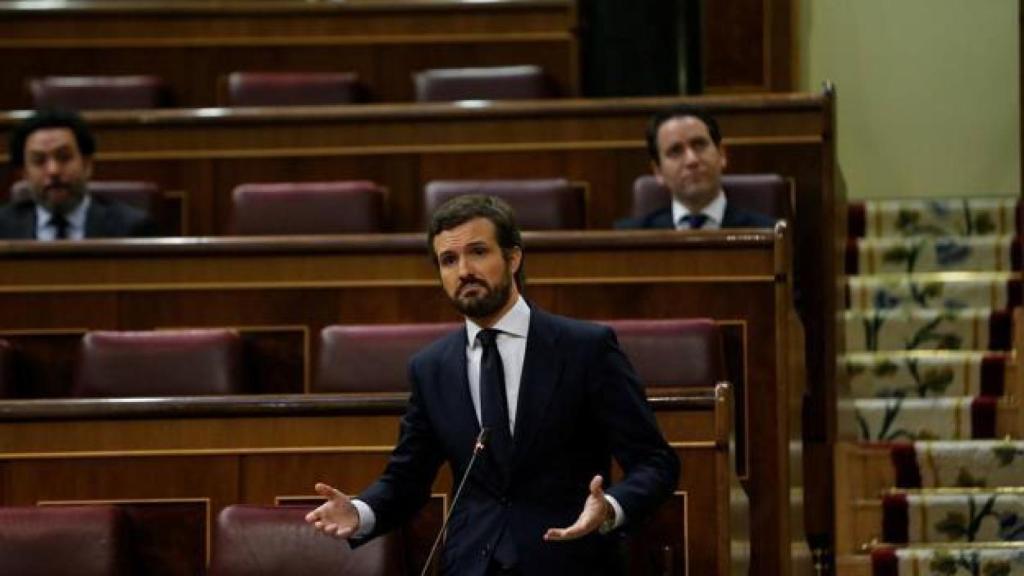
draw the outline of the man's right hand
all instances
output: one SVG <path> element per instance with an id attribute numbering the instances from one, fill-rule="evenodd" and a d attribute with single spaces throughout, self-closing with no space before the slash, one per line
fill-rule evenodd
<path id="1" fill-rule="evenodd" d="M 306 515 L 305 520 L 318 530 L 328 535 L 343 539 L 349 538 L 359 527 L 359 515 L 349 496 L 324 483 L 316 483 L 315 488 L 316 492 L 326 498 L 326 502 Z"/>

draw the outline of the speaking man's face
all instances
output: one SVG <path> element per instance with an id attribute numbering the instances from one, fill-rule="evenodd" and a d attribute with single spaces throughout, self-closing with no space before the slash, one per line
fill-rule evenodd
<path id="1" fill-rule="evenodd" d="M 657 135 L 659 162 L 651 165 L 657 180 L 669 190 L 673 196 L 692 211 L 699 211 L 715 198 L 721 186 L 721 175 L 726 165 L 726 157 L 723 149 L 715 145 L 705 124 L 698 118 L 691 116 L 672 117 L 660 125 Z"/>
<path id="2" fill-rule="evenodd" d="M 66 213 L 74 208 L 83 198 L 92 167 L 91 160 L 81 154 L 72 130 L 68 128 L 55 127 L 36 130 L 29 135 L 25 142 L 23 175 L 30 187 L 34 200 L 52 212 Z"/>
<path id="3" fill-rule="evenodd" d="M 518 291 L 514 281 L 514 276 L 520 265 L 522 252 L 514 247 L 506 256 L 497 241 L 495 226 L 490 220 L 481 217 L 473 219 L 451 229 L 440 232 L 432 239 L 443 290 L 458 311 L 483 326 L 488 327 L 501 317 L 514 302 Z"/>

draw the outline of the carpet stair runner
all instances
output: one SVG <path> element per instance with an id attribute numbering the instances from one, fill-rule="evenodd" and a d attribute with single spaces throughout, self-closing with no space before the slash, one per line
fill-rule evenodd
<path id="1" fill-rule="evenodd" d="M 1016 197 L 943 201 L 899 200 L 853 204 L 849 209 L 850 240 L 846 249 L 847 307 L 842 316 L 847 351 L 839 360 L 839 373 L 845 377 L 839 393 L 836 479 L 838 574 L 883 576 L 922 575 L 1024 576 L 1024 414 L 1019 404 L 1020 374 L 1015 351 L 1022 294 L 1020 225 L 1022 208 Z"/>

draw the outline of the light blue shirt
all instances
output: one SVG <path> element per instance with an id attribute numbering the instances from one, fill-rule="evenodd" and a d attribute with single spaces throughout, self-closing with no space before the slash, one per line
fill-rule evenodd
<path id="1" fill-rule="evenodd" d="M 81 240 L 85 238 L 85 228 L 87 212 L 91 202 L 90 196 L 86 194 L 76 207 L 64 216 L 68 222 L 67 233 L 67 240 Z M 57 231 L 56 226 L 51 223 L 52 212 L 36 202 L 36 229 L 35 236 L 37 240 L 56 240 Z"/>

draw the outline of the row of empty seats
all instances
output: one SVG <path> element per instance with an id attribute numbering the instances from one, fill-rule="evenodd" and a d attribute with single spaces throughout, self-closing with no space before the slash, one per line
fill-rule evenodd
<path id="1" fill-rule="evenodd" d="M 330 182 L 255 183 L 239 185 L 232 193 L 233 232 L 238 235 L 265 235 L 374 233 L 388 230 L 387 189 L 369 181 L 335 181 Z M 424 214 L 429 214 L 452 197 L 473 193 L 498 196 L 507 201 L 515 211 L 520 228 L 527 230 L 583 229 L 587 227 L 587 186 L 559 178 L 547 179 L 464 181 L 449 180 L 428 182 L 423 197 Z M 727 175 L 722 180 L 730 202 L 742 208 L 780 218 L 790 218 L 792 203 L 789 182 L 776 175 Z M 158 222 L 162 221 L 162 195 L 157 185 L 150 182 L 94 181 L 89 183 L 90 193 L 123 202 L 146 211 Z M 637 218 L 670 204 L 670 194 L 653 176 L 645 175 L 635 179 L 632 194 L 632 217 Z M 12 198 L 21 198 L 29 193 L 25 183 L 17 183 L 11 190 Z"/>
<path id="2" fill-rule="evenodd" d="M 234 505 L 223 509 L 217 518 L 209 573 L 215 576 L 279 576 L 334 573 L 350 575 L 394 575 L 407 573 L 401 548 L 402 531 L 393 532 L 355 550 L 332 538 L 317 533 L 304 522 L 304 516 L 312 506 L 268 506 Z M 135 540 L 131 518 L 127 512 L 117 505 L 97 504 L 76 506 L 0 507 L 0 562 L 6 574 L 61 576 L 113 576 L 139 573 L 139 555 L 143 545 Z"/>
<path id="3" fill-rule="evenodd" d="M 351 104 L 366 101 L 370 90 L 354 72 L 235 72 L 222 79 L 222 104 L 230 106 L 270 106 Z M 171 105 L 174 100 L 171 88 L 162 78 L 151 75 L 125 76 L 49 76 L 28 80 L 28 90 L 35 108 L 54 107 L 80 110 L 93 109 L 144 109 Z M 414 74 L 415 98 L 417 102 L 433 102 L 467 100 L 494 100 L 543 99 L 557 96 L 542 68 L 530 65 L 493 67 L 429 69 Z"/>
<path id="4" fill-rule="evenodd" d="M 246 392 L 242 367 L 241 340 L 237 330 L 213 328 L 189 330 L 132 331 L 96 331 L 85 333 L 80 342 L 72 395 L 76 397 L 152 397 L 237 394 Z M 403 392 L 408 390 L 406 364 L 416 351 L 460 326 L 452 323 L 365 325 L 338 325 L 326 327 L 320 335 L 319 358 L 313 392 Z M 716 325 L 711 320 L 680 319 L 674 320 L 617 320 L 605 322 L 617 332 L 621 344 L 646 386 L 655 388 L 684 388 L 704 385 L 708 373 L 721 373 L 721 346 Z M 17 347 L 0 339 L 0 394 L 30 396 L 30 383 L 18 383 Z"/>

